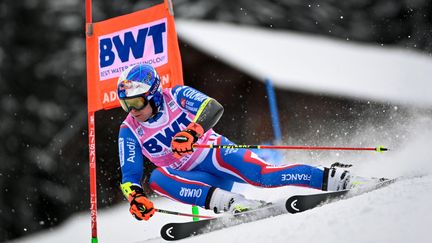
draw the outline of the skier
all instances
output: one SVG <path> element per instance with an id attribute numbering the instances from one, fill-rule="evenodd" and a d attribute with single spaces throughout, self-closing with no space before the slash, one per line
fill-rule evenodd
<path id="1" fill-rule="evenodd" d="M 327 168 L 298 164 L 276 166 L 268 164 L 251 151 L 246 149 L 194 149 L 193 144 L 234 144 L 229 140 L 212 129 L 221 117 L 224 110 L 221 104 L 214 99 L 188 86 L 177 86 L 173 88 L 162 89 L 160 79 L 155 69 L 148 65 L 135 65 L 125 70 L 119 78 L 117 88 L 120 105 L 128 114 L 120 127 L 118 143 L 122 177 L 121 190 L 130 203 L 130 212 L 137 220 L 148 220 L 155 212 L 153 204 L 145 194 L 141 186 L 143 175 L 145 158 L 157 166 L 150 174 L 149 185 L 152 190 L 161 195 L 182 203 L 199 206 L 206 209 L 213 209 L 216 213 L 227 212 L 241 212 L 262 206 L 262 201 L 246 199 L 243 195 L 231 192 L 233 182 L 246 183 L 260 187 L 277 187 L 289 185 L 302 186 L 328 191 L 334 191 L 351 188 L 350 173 L 344 169 L 333 167 Z"/>

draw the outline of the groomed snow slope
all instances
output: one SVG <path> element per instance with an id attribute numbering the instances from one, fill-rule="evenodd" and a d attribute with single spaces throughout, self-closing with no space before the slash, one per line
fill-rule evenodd
<path id="1" fill-rule="evenodd" d="M 188 242 L 316 242 L 324 243 L 345 242 L 355 243 L 378 242 L 406 243 L 411 242 L 430 242 L 430 227 L 432 223 L 432 156 L 430 152 L 432 132 L 432 118 L 422 118 L 404 128 L 412 133 L 390 144 L 393 150 L 385 154 L 369 153 L 333 153 L 319 159 L 326 165 L 337 160 L 345 159 L 355 164 L 353 171 L 360 175 L 393 177 L 404 176 L 408 178 L 389 186 L 360 196 L 331 204 L 296 215 L 284 215 L 234 227 L 184 240 Z M 161 214 L 156 214 L 149 222 L 138 222 L 129 215 L 127 202 L 107 210 L 100 210 L 98 216 L 98 230 L 99 242 L 161 242 L 159 231 L 163 224 L 169 222 L 190 220 L 186 218 Z M 59 227 L 15 241 L 18 242 L 39 242 L 47 243 L 70 242 L 90 242 L 90 218 L 88 213 L 81 213 L 72 217 Z M 304 188 L 290 187 L 275 189 L 259 189 L 247 187 L 238 187 L 237 190 L 243 191 L 248 197 L 271 200 L 295 193 L 311 193 L 316 191 Z M 162 198 L 154 199 L 157 208 L 190 212 L 189 206 L 176 203 Z M 366 137 L 373 137 L 373 134 L 365 134 Z M 203 214 L 212 214 L 201 210 Z"/>

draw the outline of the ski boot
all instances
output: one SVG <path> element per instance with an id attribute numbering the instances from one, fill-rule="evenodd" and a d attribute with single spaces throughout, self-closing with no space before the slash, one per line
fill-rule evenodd
<path id="1" fill-rule="evenodd" d="M 324 172 L 322 190 L 325 191 L 338 191 L 342 190 L 349 189 L 352 187 L 351 179 L 351 175 L 349 171 L 344 169 L 344 168 L 348 168 L 352 166 L 353 165 L 339 163 L 338 161 L 330 166 L 330 168 L 324 168 Z"/>
<path id="2" fill-rule="evenodd" d="M 343 168 L 348 168 L 352 166 L 351 164 L 344 164 L 337 162 L 331 165 L 330 168 L 324 168 L 324 173 L 322 191 L 337 191 L 365 187 L 369 185 L 373 185 L 390 180 L 386 178 L 367 178 L 359 176 L 353 175 L 347 170 Z"/>
<path id="3" fill-rule="evenodd" d="M 217 188 L 212 192 L 209 202 L 210 203 L 206 203 L 206 209 L 213 209 L 215 213 L 219 213 L 228 212 L 232 214 L 236 214 L 256 209 L 265 206 L 266 202 L 262 201 L 247 199 L 241 194 L 234 193 Z"/>

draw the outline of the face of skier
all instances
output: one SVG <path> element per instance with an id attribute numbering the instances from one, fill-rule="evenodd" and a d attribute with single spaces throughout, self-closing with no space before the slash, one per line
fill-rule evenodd
<path id="1" fill-rule="evenodd" d="M 153 114 L 152 107 L 147 103 L 144 108 L 143 108 L 139 110 L 132 108 L 130 111 L 131 115 L 137 120 L 140 122 L 144 122 L 148 120 Z"/>
<path id="2" fill-rule="evenodd" d="M 119 100 L 121 105 L 124 111 L 131 113 L 131 114 L 134 118 L 140 122 L 143 122 L 148 120 L 152 115 L 153 111 L 151 105 L 149 105 L 149 103 L 145 98 L 140 96 L 141 97 L 137 97 L 126 99 L 121 99 Z"/>

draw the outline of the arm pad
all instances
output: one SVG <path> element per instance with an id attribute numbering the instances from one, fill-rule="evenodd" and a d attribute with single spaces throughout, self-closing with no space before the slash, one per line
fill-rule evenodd
<path id="1" fill-rule="evenodd" d="M 201 106 L 195 117 L 194 122 L 200 124 L 204 130 L 204 132 L 214 127 L 217 123 L 221 117 L 224 111 L 223 107 L 219 102 L 214 99 L 210 98 L 208 98 Z"/>

